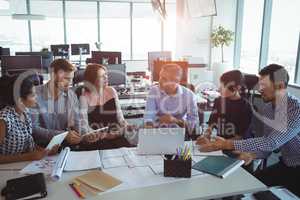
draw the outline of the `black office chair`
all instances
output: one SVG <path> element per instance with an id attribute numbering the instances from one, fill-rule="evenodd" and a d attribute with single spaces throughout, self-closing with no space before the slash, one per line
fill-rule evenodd
<path id="1" fill-rule="evenodd" d="M 241 92 L 242 97 L 243 97 L 250 100 L 251 95 L 258 91 L 258 81 L 259 79 L 257 75 L 253 74 L 244 74 L 244 83 L 242 87 Z"/>
<path id="2" fill-rule="evenodd" d="M 80 69 L 76 71 L 75 70 L 73 81 L 73 86 L 75 86 L 81 83 L 83 83 L 84 79 L 84 77 L 85 69 Z"/>

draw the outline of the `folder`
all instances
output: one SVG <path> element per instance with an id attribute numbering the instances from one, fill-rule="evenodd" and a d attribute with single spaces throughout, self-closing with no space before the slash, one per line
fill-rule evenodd
<path id="1" fill-rule="evenodd" d="M 95 171 L 76 177 L 75 180 L 79 182 L 85 186 L 89 187 L 93 190 L 100 192 L 104 192 L 112 188 L 121 184 L 122 182 L 118 179 L 115 178 L 104 172 L 100 171 Z"/>

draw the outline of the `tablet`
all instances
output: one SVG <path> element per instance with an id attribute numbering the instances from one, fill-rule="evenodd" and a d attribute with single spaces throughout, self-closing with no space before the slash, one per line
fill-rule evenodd
<path id="1" fill-rule="evenodd" d="M 70 131 L 66 131 L 66 132 L 61 133 L 53 137 L 50 142 L 47 146 L 46 148 L 47 150 L 51 150 L 55 145 L 61 145 L 61 144 L 69 132 Z"/>

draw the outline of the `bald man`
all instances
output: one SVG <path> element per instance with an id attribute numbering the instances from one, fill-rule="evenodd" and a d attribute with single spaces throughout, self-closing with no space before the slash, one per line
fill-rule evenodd
<path id="1" fill-rule="evenodd" d="M 144 117 L 144 123 L 145 127 L 170 126 L 176 125 L 174 126 L 186 127 L 192 130 L 198 122 L 198 109 L 195 95 L 192 91 L 185 87 L 180 85 L 181 80 L 183 72 L 181 67 L 176 64 L 168 64 L 164 65 L 160 73 L 159 84 L 152 87 L 148 95 Z"/>

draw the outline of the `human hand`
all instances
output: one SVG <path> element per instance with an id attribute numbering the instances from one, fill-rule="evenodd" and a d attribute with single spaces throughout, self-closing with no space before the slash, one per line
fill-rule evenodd
<path id="1" fill-rule="evenodd" d="M 82 140 L 87 143 L 93 143 L 99 140 L 101 136 L 102 133 L 90 133 L 85 135 L 82 137 Z"/>
<path id="2" fill-rule="evenodd" d="M 159 123 L 162 124 L 169 124 L 176 123 L 177 121 L 177 119 L 171 115 L 167 114 L 160 116 L 159 119 Z"/>
<path id="3" fill-rule="evenodd" d="M 224 147 L 224 143 L 227 141 L 223 138 L 218 136 L 213 139 L 215 140 L 209 140 L 211 139 L 205 136 L 201 136 L 197 138 L 196 144 L 199 145 L 199 150 L 203 152 L 208 152 L 221 150 L 225 149 Z"/>
<path id="4" fill-rule="evenodd" d="M 73 130 L 70 130 L 67 136 L 66 135 L 66 140 L 69 144 L 74 145 L 79 144 L 81 142 L 81 138 L 80 134 Z"/>
<path id="5" fill-rule="evenodd" d="M 103 132 L 105 133 L 101 133 L 100 138 L 101 140 L 105 139 L 110 140 L 115 139 L 120 136 L 120 133 L 118 132 Z"/>
<path id="6" fill-rule="evenodd" d="M 54 145 L 52 149 L 48 151 L 47 155 L 51 156 L 57 154 L 59 149 L 60 145 L 55 145 L 55 147 Z"/>
<path id="7" fill-rule="evenodd" d="M 245 163 L 243 164 L 247 166 L 248 165 L 254 160 L 256 159 L 256 155 L 253 153 L 248 152 L 244 152 L 234 151 L 234 152 L 239 154 L 238 157 L 238 159 L 243 160 L 244 160 Z"/>
<path id="8" fill-rule="evenodd" d="M 154 126 L 153 122 L 146 122 L 144 126 L 145 129 L 149 129 L 154 128 Z"/>

